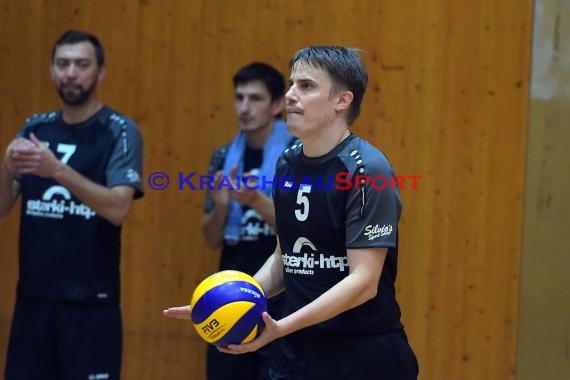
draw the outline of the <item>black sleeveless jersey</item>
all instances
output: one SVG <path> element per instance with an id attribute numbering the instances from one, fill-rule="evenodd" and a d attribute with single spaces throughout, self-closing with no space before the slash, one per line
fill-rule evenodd
<path id="1" fill-rule="evenodd" d="M 395 283 L 397 268 L 397 228 L 402 206 L 392 167 L 384 154 L 364 140 L 352 134 L 325 156 L 310 159 L 302 154 L 302 144 L 293 145 L 282 154 L 277 164 L 276 171 L 278 186 L 274 185 L 277 231 L 282 253 L 286 304 L 284 315 L 289 315 L 314 300 L 349 274 L 347 248 L 387 247 L 388 251 L 376 297 L 323 323 L 307 328 L 305 332 L 325 331 L 350 334 L 369 333 L 382 333 L 401 329 L 400 309 L 395 296 Z"/>
<path id="2" fill-rule="evenodd" d="M 19 297 L 118 303 L 120 296 L 120 271 L 121 229 L 99 216 L 65 187 L 54 180 L 33 175 L 20 175 L 19 179 L 22 199 L 19 247 L 20 251 L 20 274 L 17 292 Z M 32 132 L 62 161 L 93 182 L 108 187 L 127 185 L 136 188 L 136 198 L 142 196 L 142 138 L 137 127 L 133 121 L 105 106 L 88 120 L 79 124 L 69 125 L 63 121 L 61 111 L 36 115 L 28 119 L 18 136 L 28 137 Z"/>

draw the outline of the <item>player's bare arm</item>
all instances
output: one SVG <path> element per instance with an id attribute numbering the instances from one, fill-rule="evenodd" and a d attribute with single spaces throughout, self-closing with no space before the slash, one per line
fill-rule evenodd
<path id="1" fill-rule="evenodd" d="M 130 209 L 130 206 L 134 196 L 135 189 L 129 186 L 117 186 L 110 188 L 100 185 L 88 179 L 69 166 L 63 163 L 55 157 L 52 151 L 39 141 L 34 134 L 30 134 L 30 140 L 38 147 L 39 151 L 27 154 L 23 153 L 22 156 L 23 168 L 19 172 L 23 174 L 32 174 L 43 177 L 53 178 L 72 192 L 83 202 L 96 212 L 99 215 L 116 225 L 122 225 Z"/>
<path id="2" fill-rule="evenodd" d="M 36 145 L 24 138 L 16 138 L 7 146 L 4 158 L 0 166 L 0 216 L 5 216 L 10 210 L 17 199 L 19 194 L 20 187 L 19 183 L 15 178 L 16 175 L 23 166 L 19 159 L 21 153 L 29 151 L 34 152 L 37 150 Z"/>
<path id="3" fill-rule="evenodd" d="M 266 261 L 254 276 L 261 286 L 268 299 L 280 293 L 284 290 L 283 275 L 283 263 L 279 239 L 277 238 L 276 248 L 274 252 Z"/>
<path id="4" fill-rule="evenodd" d="M 10 210 L 17 199 L 19 194 L 19 185 L 18 181 L 13 178 L 15 174 L 8 169 L 6 164 L 2 163 L 0 167 L 0 217 L 5 216 Z"/>
<path id="5" fill-rule="evenodd" d="M 367 248 L 365 249 L 347 249 L 350 271 L 349 275 L 309 304 L 279 321 L 270 320 L 269 316 L 264 315 L 264 321 L 269 322 L 260 337 L 247 344 L 236 345 L 220 348 L 225 353 L 238 354 L 255 351 L 271 341 L 306 327 L 311 326 L 330 319 L 371 299 L 376 295 L 378 284 L 387 252 L 387 248 Z"/>

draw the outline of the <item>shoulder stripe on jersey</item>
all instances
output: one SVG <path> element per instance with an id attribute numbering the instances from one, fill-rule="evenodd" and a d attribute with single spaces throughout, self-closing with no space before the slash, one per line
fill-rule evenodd
<path id="1" fill-rule="evenodd" d="M 356 170 L 360 175 L 365 175 L 365 167 L 362 159 L 357 149 L 355 149 L 350 153 L 350 157 L 354 159 L 357 165 Z M 366 201 L 365 183 L 365 179 L 361 178 L 359 183 L 363 186 L 358 186 L 361 193 L 361 201 L 360 214 L 363 214 Z"/>
<path id="2" fill-rule="evenodd" d="M 37 113 L 30 116 L 25 120 L 25 124 L 35 124 L 41 122 L 46 122 L 51 121 L 56 118 L 58 112 L 54 111 L 50 112 L 44 113 Z"/>
<path id="3" fill-rule="evenodd" d="M 118 114 L 114 113 L 113 113 L 108 117 L 111 121 L 111 123 L 116 123 L 119 125 L 120 129 L 120 135 L 122 146 L 123 155 L 126 156 L 128 152 L 128 141 L 127 126 L 127 122 L 125 118 Z"/>

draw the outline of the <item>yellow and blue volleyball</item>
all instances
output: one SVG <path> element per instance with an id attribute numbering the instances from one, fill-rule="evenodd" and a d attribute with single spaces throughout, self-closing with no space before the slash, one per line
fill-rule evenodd
<path id="1" fill-rule="evenodd" d="M 191 320 L 199 336 L 207 342 L 218 346 L 246 343 L 252 340 L 260 334 L 264 326 L 261 314 L 267 310 L 267 301 L 261 286 L 253 277 L 243 272 L 231 270 L 226 270 L 215 273 L 203 280 L 194 291 L 191 301 Z"/>

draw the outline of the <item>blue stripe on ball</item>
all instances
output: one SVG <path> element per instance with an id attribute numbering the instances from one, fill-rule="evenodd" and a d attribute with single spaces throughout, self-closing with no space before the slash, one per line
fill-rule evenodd
<path id="1" fill-rule="evenodd" d="M 261 294 L 256 286 L 246 281 L 231 281 L 219 285 L 205 292 L 196 302 L 193 306 L 191 315 L 193 323 L 197 324 L 203 322 L 216 310 L 220 307 L 226 304 L 238 301 L 246 301 L 254 303 L 262 308 L 253 307 L 250 312 L 257 309 L 257 312 L 266 310 L 266 302 L 265 297 Z M 241 290 L 240 288 L 247 290 L 245 291 Z M 259 296 L 258 298 L 254 294 Z"/>
<path id="2" fill-rule="evenodd" d="M 237 344 L 241 343 L 253 330 L 256 325 L 257 327 L 257 334 L 262 332 L 264 325 L 261 316 L 262 311 L 260 311 L 259 307 L 256 305 L 246 313 L 243 317 L 238 320 L 226 334 L 217 341 L 213 343 L 218 346 L 220 345 Z"/>

